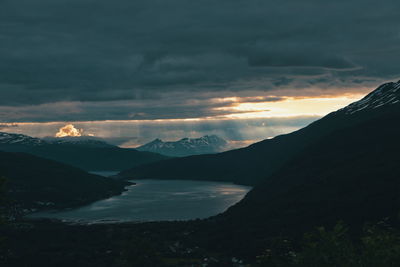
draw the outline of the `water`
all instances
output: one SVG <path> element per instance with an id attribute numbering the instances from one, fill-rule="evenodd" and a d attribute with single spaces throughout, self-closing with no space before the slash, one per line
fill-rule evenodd
<path id="1" fill-rule="evenodd" d="M 206 218 L 221 213 L 234 204 L 242 199 L 252 187 L 236 185 L 229 183 L 201 181 L 163 180 L 132 180 L 138 184 L 127 187 L 128 190 L 121 195 L 102 200 L 86 206 L 72 210 L 57 212 L 40 212 L 30 215 L 30 217 L 41 218 L 54 218 L 72 222 L 93 223 L 109 222 L 146 221 L 181 220 L 186 220 L 200 218 Z"/>

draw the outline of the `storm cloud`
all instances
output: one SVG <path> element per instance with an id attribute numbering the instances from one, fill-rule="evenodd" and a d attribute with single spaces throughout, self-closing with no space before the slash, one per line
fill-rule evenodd
<path id="1" fill-rule="evenodd" d="M 265 95 L 281 97 L 280 92 L 286 92 L 286 96 L 346 92 L 360 88 L 375 87 L 383 81 L 395 79 L 399 76 L 398 62 L 400 57 L 400 3 L 396 1 L 346 0 L 331 1 L 309 0 L 300 1 L 290 0 L 222 0 L 218 1 L 204 0 L 193 1 L 177 0 L 119 0 L 115 1 L 97 0 L 0 0 L 0 121 L 7 122 L 19 121 L 90 120 L 188 118 L 221 115 L 212 109 L 216 105 L 210 98 L 239 96 L 246 97 Z M 176 95 L 183 104 L 177 105 L 173 99 Z M 200 99 L 200 104 L 186 105 Z"/>

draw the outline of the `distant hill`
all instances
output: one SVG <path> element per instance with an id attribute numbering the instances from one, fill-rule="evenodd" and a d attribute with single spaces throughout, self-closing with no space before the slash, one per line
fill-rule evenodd
<path id="1" fill-rule="evenodd" d="M 87 173 L 77 168 L 50 160 L 41 158 L 28 154 L 22 153 L 0 152 L 0 176 L 6 178 L 6 183 L 7 199 L 16 203 L 10 203 L 22 209 L 56 209 L 73 207 L 85 204 L 114 195 L 120 194 L 128 183 Z"/>
<path id="2" fill-rule="evenodd" d="M 183 179 L 227 181 L 243 184 L 254 185 L 262 182 L 281 168 L 298 153 L 310 145 L 317 142 L 331 133 L 381 116 L 388 109 L 400 106 L 400 82 L 384 84 L 361 100 L 354 103 L 342 109 L 332 113 L 302 129 L 286 135 L 282 135 L 253 144 L 248 147 L 211 155 L 202 155 L 171 159 L 132 168 L 120 173 L 120 177 L 131 178 Z"/>
<path id="3" fill-rule="evenodd" d="M 93 137 L 87 136 L 83 136 L 85 137 L 64 137 L 60 138 L 54 137 L 50 137 L 42 138 L 42 140 L 48 142 L 46 143 L 64 145 L 69 146 L 71 145 L 85 147 L 101 147 L 106 148 L 115 147 L 115 146 L 108 143 L 102 139 L 100 138 Z"/>
<path id="4" fill-rule="evenodd" d="M 58 161 L 89 171 L 117 171 L 144 164 L 168 158 L 165 156 L 149 152 L 143 152 L 133 149 L 121 148 L 107 143 L 99 139 L 94 138 L 80 137 L 48 138 L 42 139 L 30 137 L 25 135 L 0 132 L 0 150 L 11 152 L 23 152 L 32 154 L 41 157 Z"/>
<path id="5" fill-rule="evenodd" d="M 217 153 L 222 151 L 227 148 L 228 143 L 223 139 L 215 135 L 208 135 L 198 138 L 184 138 L 177 141 L 171 142 L 164 142 L 160 139 L 156 139 L 146 144 L 136 148 L 137 150 L 142 151 L 147 151 L 161 154 L 174 157 L 179 157 L 192 155 L 207 154 Z"/>

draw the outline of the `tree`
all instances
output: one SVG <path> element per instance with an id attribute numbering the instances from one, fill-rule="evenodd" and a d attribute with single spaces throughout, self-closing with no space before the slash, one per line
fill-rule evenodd
<path id="1" fill-rule="evenodd" d="M 5 184 L 6 180 L 4 177 L 0 177 L 0 227 L 1 227 L 5 224 L 6 218 L 5 209 L 6 211 L 5 204 Z M 5 260 L 7 253 L 5 239 L 1 234 L 0 236 L 0 263 Z"/>
<path id="2" fill-rule="evenodd" d="M 328 230 L 324 227 L 320 227 L 313 231 L 304 235 L 301 246 L 294 250 L 288 241 L 282 247 L 282 243 L 278 244 L 271 244 L 270 248 L 265 251 L 264 254 L 258 257 L 258 266 L 280 266 L 313 267 L 374 267 L 379 266 L 392 267 L 399 266 L 400 260 L 400 232 L 383 221 L 376 224 L 366 224 L 360 237 L 356 238 L 352 237 L 348 234 L 348 227 L 341 222 L 337 223 L 333 230 Z"/>
<path id="3" fill-rule="evenodd" d="M 4 223 L 6 219 L 5 216 L 6 206 L 5 208 L 6 200 L 5 202 L 6 196 L 5 198 L 6 191 L 5 186 L 6 182 L 6 178 L 4 177 L 0 177 L 0 225 Z"/>

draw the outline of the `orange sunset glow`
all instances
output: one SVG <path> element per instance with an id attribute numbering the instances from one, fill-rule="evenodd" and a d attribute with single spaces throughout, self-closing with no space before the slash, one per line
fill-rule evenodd
<path id="1" fill-rule="evenodd" d="M 302 97 L 304 98 L 286 97 L 283 101 L 271 102 L 260 102 L 254 103 L 237 101 L 229 107 L 225 107 L 217 108 L 217 110 L 222 110 L 227 112 L 232 111 L 232 114 L 225 115 L 226 118 L 239 118 L 243 119 L 248 118 L 261 118 L 282 117 L 305 116 L 323 116 L 331 112 L 341 108 L 351 103 L 360 99 L 365 95 L 361 94 L 353 94 L 349 95 L 332 97 Z"/>

